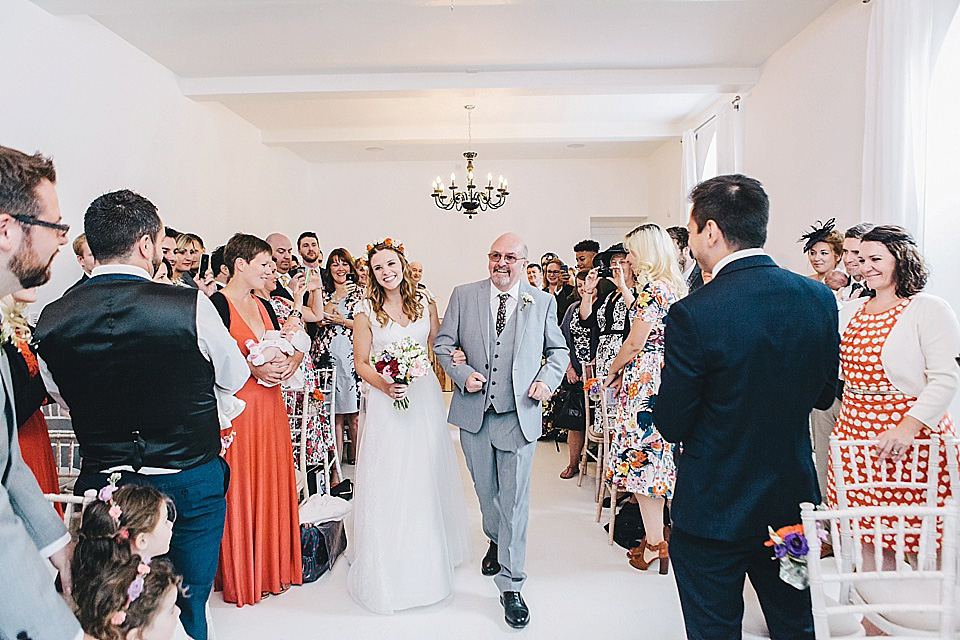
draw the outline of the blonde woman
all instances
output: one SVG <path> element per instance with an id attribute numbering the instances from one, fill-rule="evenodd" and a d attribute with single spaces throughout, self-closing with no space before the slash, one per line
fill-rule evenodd
<path id="1" fill-rule="evenodd" d="M 199 266 L 200 257 L 202 253 L 202 243 L 197 235 L 186 233 L 177 236 L 173 264 L 173 275 L 171 279 L 175 285 L 197 288 L 197 281 L 191 276 L 191 271 Z M 203 279 L 200 274 L 198 278 Z"/>
<path id="2" fill-rule="evenodd" d="M 603 386 L 615 386 L 619 378 L 619 401 L 608 466 L 605 472 L 606 479 L 622 491 L 633 493 L 637 500 L 646 533 L 639 546 L 627 552 L 631 565 L 644 571 L 654 560 L 660 559 L 660 574 L 666 573 L 668 566 L 667 544 L 662 519 L 664 501 L 672 497 L 676 472 L 673 455 L 673 445 L 664 440 L 653 424 L 653 410 L 659 388 L 663 356 L 664 319 L 671 305 L 686 293 L 686 283 L 680 271 L 671 239 L 664 229 L 654 222 L 638 226 L 625 237 L 624 247 L 628 252 L 627 260 L 637 282 L 637 296 L 630 309 L 631 329 L 611 365 Z"/>

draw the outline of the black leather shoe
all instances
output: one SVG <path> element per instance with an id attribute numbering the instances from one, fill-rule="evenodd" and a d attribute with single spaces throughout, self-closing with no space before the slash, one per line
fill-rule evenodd
<path id="1" fill-rule="evenodd" d="M 488 576 L 494 576 L 500 572 L 501 566 L 498 561 L 498 548 L 497 544 L 491 541 L 489 544 L 488 550 L 481 562 L 481 570 L 483 575 Z"/>
<path id="2" fill-rule="evenodd" d="M 505 620 L 509 626 L 519 629 L 525 627 L 528 623 L 530 618 L 529 611 L 519 592 L 508 591 L 501 594 L 500 600 L 504 608 Z"/>

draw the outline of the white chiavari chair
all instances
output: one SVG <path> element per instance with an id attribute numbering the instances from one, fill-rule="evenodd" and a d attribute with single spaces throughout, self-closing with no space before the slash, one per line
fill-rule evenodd
<path id="1" fill-rule="evenodd" d="M 614 541 L 615 520 L 617 511 L 617 503 L 619 492 L 616 484 L 604 481 L 603 476 L 609 462 L 612 433 L 615 426 L 614 418 L 618 403 L 615 390 L 607 387 L 602 398 L 598 403 L 601 414 L 601 421 L 603 432 L 600 447 L 602 454 L 598 465 L 597 474 L 600 487 L 597 502 L 596 522 L 600 523 L 605 495 L 609 494 L 609 507 L 608 544 L 612 545 Z"/>

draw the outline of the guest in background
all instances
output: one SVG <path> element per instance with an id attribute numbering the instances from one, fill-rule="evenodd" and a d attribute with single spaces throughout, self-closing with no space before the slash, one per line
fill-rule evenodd
<path id="1" fill-rule="evenodd" d="M 579 304 L 573 304 L 567 310 L 560 325 L 570 354 L 570 361 L 561 386 L 571 387 L 567 392 L 583 394 L 582 381 L 584 377 L 584 365 L 591 362 L 591 328 L 580 319 Z M 582 400 L 579 406 L 583 411 L 578 422 L 570 420 L 565 423 L 569 456 L 568 465 L 560 474 L 560 479 L 569 479 L 577 476 L 579 472 L 579 463 L 584 445 L 586 428 L 585 417 L 585 406 Z M 581 300 L 584 294 L 585 281 L 589 271 L 584 270 L 577 273 L 577 290 Z"/>
<path id="2" fill-rule="evenodd" d="M 928 438 L 935 433 L 943 438 L 956 437 L 956 428 L 947 410 L 960 385 L 956 357 L 960 350 L 960 330 L 955 313 L 944 300 L 923 292 L 929 272 L 911 235 L 902 227 L 881 224 L 864 234 L 859 247 L 862 275 L 868 287 L 876 292 L 873 297 L 853 299 L 841 311 L 842 337 L 840 351 L 841 367 L 845 382 L 842 407 L 834 433 L 841 439 L 876 440 L 875 455 L 865 460 L 840 460 L 845 475 L 853 465 L 884 465 L 904 459 L 915 438 Z M 917 493 L 909 489 L 884 488 L 848 493 L 850 507 L 917 504 Z M 938 450 L 940 473 L 937 479 L 937 506 L 942 506 L 951 496 L 946 447 L 942 439 Z M 928 450 L 920 449 L 917 476 L 911 476 L 912 465 L 902 471 L 904 481 L 926 483 Z M 830 504 L 836 505 L 836 481 L 831 467 L 828 485 Z M 907 547 L 916 554 L 918 538 L 915 534 L 906 534 Z M 893 534 L 883 536 L 883 546 L 893 547 Z M 908 519 L 907 526 L 918 526 L 920 519 Z M 895 519 L 885 519 L 885 526 L 896 527 Z M 874 555 L 865 548 L 864 557 Z M 891 566 L 894 559 L 886 553 Z"/>
<path id="3" fill-rule="evenodd" d="M 258 370 L 251 365 L 251 373 L 237 395 L 247 406 L 233 422 L 232 442 L 223 454 L 232 471 L 227 495 L 227 511 L 216 582 L 216 589 L 222 589 L 224 601 L 240 606 L 259 603 L 264 593 L 280 594 L 290 586 L 302 584 L 302 571 L 297 493 L 289 424 L 279 384 L 295 372 L 303 356 L 299 352 L 280 360 L 264 363 Z M 226 287 L 210 297 L 244 357 L 250 354 L 248 344 L 259 342 L 267 330 L 280 330 L 280 325 L 269 303 L 250 293 L 264 288 L 274 268 L 269 244 L 257 237 L 237 233 L 225 245 L 224 258 L 232 277 Z"/>
<path id="4" fill-rule="evenodd" d="M 324 330 L 328 335 L 328 348 L 335 371 L 336 384 L 335 405 L 335 429 L 338 451 L 353 463 L 359 443 L 359 435 L 357 431 L 359 406 L 358 377 L 354 364 L 353 325 L 356 309 L 363 296 L 356 283 L 359 278 L 352 257 L 345 248 L 336 248 L 329 254 L 326 269 L 329 276 L 327 289 L 330 293 L 325 297 L 324 313 L 327 323 Z M 343 446 L 345 427 L 353 447 L 350 456 L 346 456 Z"/>
<path id="5" fill-rule="evenodd" d="M 820 226 L 813 225 L 810 231 L 802 235 L 800 241 L 804 243 L 804 251 L 814 272 L 807 277 L 826 284 L 834 291 L 839 290 L 843 285 L 835 279 L 827 279 L 828 275 L 838 270 L 843 248 L 843 236 L 834 229 L 835 220 L 831 219 L 824 223 L 817 222 Z M 841 278 L 842 283 L 846 282 L 846 278 Z"/>
<path id="6" fill-rule="evenodd" d="M 192 272 L 199 266 L 199 259 L 202 254 L 202 244 L 198 237 L 193 234 L 184 233 L 177 236 L 176 247 L 172 263 L 174 271 L 172 281 L 178 286 L 184 286 L 198 288 L 197 280 L 193 277 Z"/>
<path id="7" fill-rule="evenodd" d="M 12 382 L 19 446 L 24 461 L 34 474 L 42 492 L 49 494 L 60 494 L 58 473 L 47 425 L 41 407 L 49 400 L 40 374 L 34 348 L 30 345 L 32 330 L 26 319 L 26 305 L 37 301 L 35 287 L 19 291 L 0 299 L 0 310 L 2 314 L 2 348 L 9 364 Z M 56 505 L 57 511 L 62 514 L 60 506 Z"/>
<path id="8" fill-rule="evenodd" d="M 173 269 L 172 265 L 166 259 L 162 259 L 155 272 L 153 279 L 156 282 L 164 284 L 172 285 L 173 283 L 172 279 Z"/>
<path id="9" fill-rule="evenodd" d="M 87 239 L 98 264 L 90 281 L 43 309 L 35 333 L 46 390 L 62 405 L 70 409 L 73 428 L 83 451 L 81 471 L 74 488 L 76 495 L 106 486 L 109 473 L 121 471 L 120 484 L 147 484 L 172 497 L 178 514 L 169 557 L 183 577 L 191 597 L 180 599 L 181 617 L 188 635 L 198 640 L 207 639 L 205 604 L 212 586 L 223 529 L 228 468 L 221 457 L 219 398 L 228 399 L 247 379 L 251 371 L 207 297 L 195 289 L 165 286 L 151 281 L 161 257 L 162 223 L 152 202 L 124 189 L 97 197 L 86 211 L 84 222 Z"/>
<path id="10" fill-rule="evenodd" d="M 672 445 L 663 439 L 656 427 L 653 418 L 663 364 L 664 338 L 663 334 L 664 320 L 672 304 L 686 293 L 686 288 L 669 235 L 656 223 L 647 223 L 626 234 L 624 245 L 629 252 L 627 260 L 637 281 L 638 290 L 634 304 L 630 308 L 631 329 L 609 368 L 602 386 L 618 385 L 618 405 L 605 476 L 606 480 L 636 497 L 646 536 L 628 554 L 630 565 L 643 571 L 658 559 L 660 574 L 666 574 L 668 567 L 668 548 L 663 531 L 663 514 L 665 501 L 673 496 L 676 474 Z"/>
<path id="11" fill-rule="evenodd" d="M 364 257 L 360 256 L 355 259 L 355 266 L 358 276 L 358 280 L 357 284 L 361 291 L 362 294 L 366 288 L 368 283 L 369 273 L 369 267 Z"/>
<path id="12" fill-rule="evenodd" d="M 210 254 L 210 263 L 211 269 L 214 275 L 214 283 L 216 290 L 220 290 L 225 286 L 229 279 L 229 272 L 225 265 L 223 256 L 224 252 L 224 245 L 220 245 Z"/>
<path id="13" fill-rule="evenodd" d="M 301 262 L 306 274 L 307 283 L 315 277 L 327 278 L 323 268 L 322 263 L 323 255 L 317 234 L 312 231 L 305 231 L 299 235 L 297 244 Z"/>
<path id="14" fill-rule="evenodd" d="M 536 263 L 529 263 L 526 269 L 527 281 L 532 286 L 539 289 L 545 286 L 542 269 L 540 265 Z"/>
<path id="15" fill-rule="evenodd" d="M 547 263 L 545 269 L 545 276 L 546 284 L 542 290 L 553 295 L 557 301 L 557 306 L 558 318 L 562 319 L 568 307 L 572 305 L 576 300 L 574 288 L 570 285 L 566 283 L 567 277 L 567 269 L 565 264 L 558 258 L 552 258 Z"/>
<path id="16" fill-rule="evenodd" d="M 799 523 L 801 502 L 820 502 L 807 420 L 812 406 L 828 407 L 834 398 L 837 375 L 839 339 L 835 298 L 828 289 L 779 267 L 763 252 L 769 215 L 769 201 L 759 181 L 740 175 L 722 175 L 701 183 L 693 190 L 689 245 L 701 268 L 715 277 L 697 293 L 674 302 L 664 322 L 664 364 L 653 419 L 664 440 L 683 443 L 671 509 L 672 527 L 669 544 L 688 638 L 713 640 L 741 638 L 744 575 L 748 575 L 757 593 L 772 638 L 813 638 L 810 590 L 799 591 L 783 581 L 767 547 L 768 529 Z"/>
<path id="17" fill-rule="evenodd" d="M 277 287 L 271 292 L 272 296 L 284 298 L 293 303 L 292 289 L 289 285 L 293 274 L 291 273 L 293 252 L 292 243 L 288 237 L 279 233 L 272 233 L 266 237 L 266 241 L 271 247 L 273 261 L 274 259 L 277 275 Z"/>
<path id="18" fill-rule="evenodd" d="M 841 302 L 846 302 L 852 299 L 869 296 L 870 292 L 860 271 L 860 245 L 863 235 L 872 229 L 874 225 L 870 223 L 861 223 L 845 230 L 842 248 L 842 262 L 849 278 L 847 284 L 840 290 L 839 295 Z"/>
<path id="19" fill-rule="evenodd" d="M 635 280 L 630 263 L 627 259 L 627 252 L 622 243 L 617 243 L 598 255 L 602 267 L 609 270 L 616 287 L 603 297 L 599 297 L 600 284 L 599 267 L 592 268 L 586 278 L 579 310 L 581 322 L 591 328 L 592 353 L 595 364 L 594 376 L 603 381 L 607 376 L 612 363 L 630 330 L 629 309 L 635 301 Z M 594 429 L 595 433 L 602 433 L 601 414 L 595 411 Z"/>
<path id="20" fill-rule="evenodd" d="M 704 280 L 702 272 L 696 260 L 694 259 L 689 247 L 689 232 L 686 227 L 680 226 L 674 226 L 666 229 L 666 231 L 672 240 L 677 253 L 679 268 L 686 284 L 688 292 L 691 293 L 703 286 Z"/>
<path id="21" fill-rule="evenodd" d="M 168 260 L 172 266 L 176 259 L 175 253 L 177 246 L 177 238 L 181 235 L 180 232 L 171 227 L 165 227 L 164 230 L 165 234 L 161 243 L 162 251 L 162 258 Z"/>
<path id="22" fill-rule="evenodd" d="M 83 274 L 80 279 L 65 291 L 65 293 L 82 284 L 89 278 L 92 271 L 96 264 L 92 254 L 87 243 L 85 234 L 80 234 L 73 242 L 72 247 L 78 262 L 83 270 Z"/>
<path id="23" fill-rule="evenodd" d="M 422 263 L 414 261 L 409 263 L 409 265 L 411 272 L 411 276 L 415 283 L 418 290 L 424 293 L 429 300 L 435 300 L 437 299 L 422 280 L 423 274 L 423 267 Z"/>
<path id="24" fill-rule="evenodd" d="M 577 271 L 588 271 L 593 268 L 595 259 L 600 250 L 600 246 L 597 241 L 590 239 L 585 239 L 574 245 L 573 249 L 575 254 Z"/>

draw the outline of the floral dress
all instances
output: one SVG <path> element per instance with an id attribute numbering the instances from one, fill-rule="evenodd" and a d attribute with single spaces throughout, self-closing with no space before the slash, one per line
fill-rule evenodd
<path id="1" fill-rule="evenodd" d="M 642 351 L 624 367 L 623 378 L 618 397 L 616 428 L 612 435 L 608 465 L 605 475 L 607 481 L 614 483 L 620 490 L 656 498 L 671 498 L 675 484 L 676 470 L 673 454 L 673 445 L 663 440 L 653 423 L 653 411 L 659 387 L 664 356 L 664 319 L 670 307 L 679 297 L 674 289 L 666 282 L 656 281 L 644 285 L 630 311 L 631 322 L 649 322 L 652 326 Z"/>
<path id="2" fill-rule="evenodd" d="M 875 314 L 867 313 L 862 305 L 845 330 L 841 340 L 840 353 L 841 368 L 845 381 L 841 412 L 833 432 L 839 439 L 872 440 L 899 423 L 917 399 L 900 392 L 888 379 L 879 355 L 891 330 L 912 298 L 908 298 L 887 311 Z M 847 494 L 849 507 L 919 504 L 920 494 L 911 489 L 890 488 L 852 491 Z M 939 451 L 938 506 L 942 506 L 951 495 L 946 446 L 941 440 Z M 844 452 L 841 464 L 845 476 L 853 477 L 852 464 L 869 464 L 877 468 L 877 476 L 885 475 L 879 467 L 892 463 L 876 458 L 852 461 L 849 452 Z M 928 449 L 920 448 L 918 464 L 920 477 L 911 478 L 909 465 L 904 465 L 902 480 L 923 483 L 927 481 Z M 956 437 L 955 426 L 949 413 L 945 413 L 934 430 L 942 437 Z M 832 450 L 828 470 L 828 504 L 837 505 Z M 918 552 L 918 535 L 906 534 L 905 541 L 907 551 Z M 930 437 L 931 429 L 924 425 L 917 437 L 922 440 Z M 883 535 L 884 546 L 894 547 L 894 535 Z M 919 524 L 919 518 L 907 518 L 907 527 Z M 942 521 L 938 520 L 937 541 L 942 537 Z M 882 518 L 885 526 L 896 526 L 892 519 Z M 862 527 L 874 526 L 864 519 Z M 861 470 L 857 476 L 862 477 L 867 471 Z"/>
<path id="3" fill-rule="evenodd" d="M 306 356 L 301 364 L 306 387 L 315 390 L 308 409 L 305 438 L 306 452 L 306 464 L 311 467 L 321 464 L 323 450 L 333 450 L 334 439 L 328 413 L 323 410 L 324 397 L 320 389 L 324 386 L 319 378 L 320 373 L 312 358 Z M 300 390 L 283 390 L 282 394 L 288 417 L 298 413 L 302 402 L 304 392 Z M 292 303 L 283 297 L 271 297 L 270 302 L 281 326 L 285 323 L 293 309 Z M 300 453 L 299 436 L 291 423 L 291 432 L 294 462 L 298 461 Z"/>

